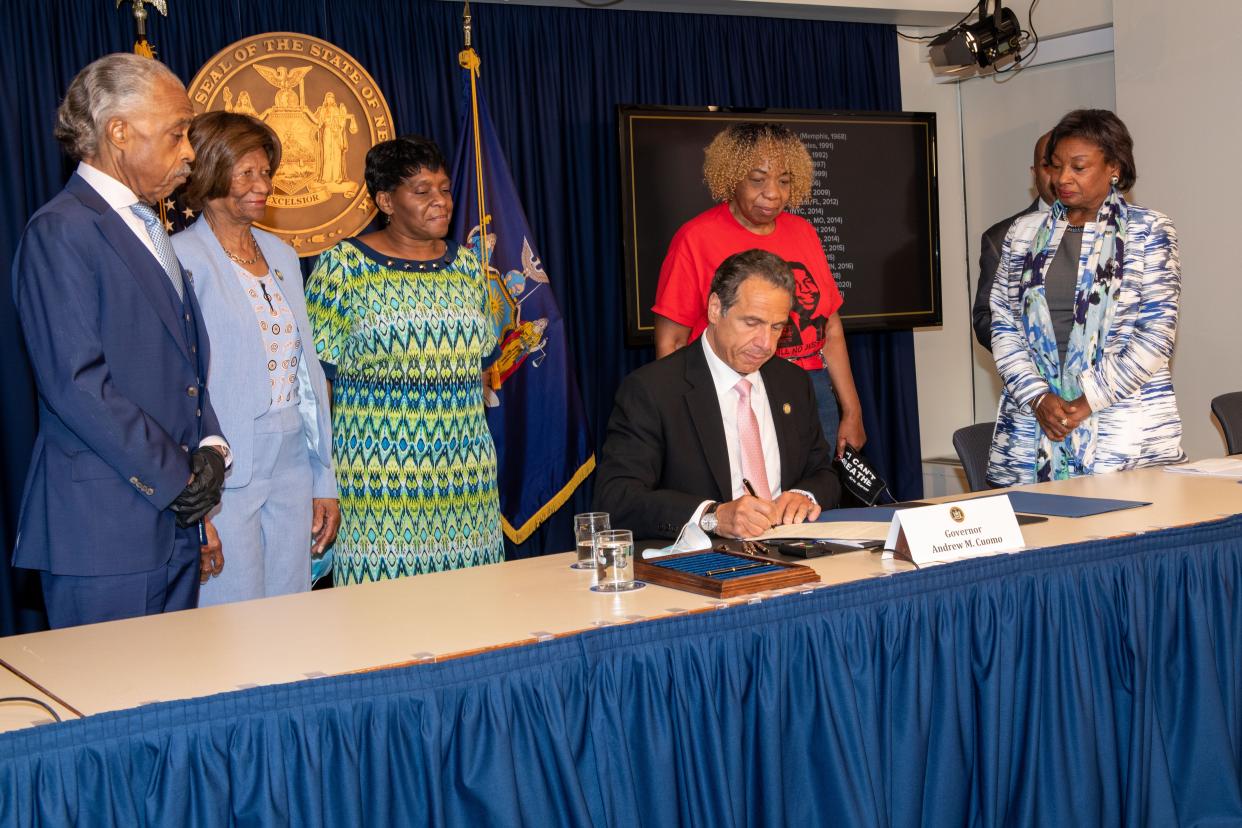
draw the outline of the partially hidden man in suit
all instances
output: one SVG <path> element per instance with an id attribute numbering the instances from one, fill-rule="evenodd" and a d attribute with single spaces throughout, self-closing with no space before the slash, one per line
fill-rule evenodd
<path id="1" fill-rule="evenodd" d="M 62 627 L 191 608 L 197 605 L 200 564 L 199 520 L 218 502 L 229 452 L 205 390 L 209 347 L 194 298 L 158 214 L 158 204 L 188 177 L 194 155 L 186 135 L 193 113 L 182 83 L 163 64 L 130 54 L 113 54 L 95 61 L 75 76 L 57 113 L 56 137 L 79 165 L 63 190 L 30 218 L 13 264 L 14 295 L 39 393 L 39 427 L 24 493 L 13 564 L 39 571 L 51 626 Z"/>
<path id="2" fill-rule="evenodd" d="M 726 258 L 713 276 L 708 301 L 708 326 L 701 339 L 631 373 L 618 390 L 597 473 L 595 509 L 610 513 L 613 527 L 633 529 L 636 537 L 672 537 L 692 519 L 707 532 L 730 537 L 751 537 L 775 525 L 813 520 L 840 501 L 840 482 L 831 466 L 832 454 L 820 427 L 813 388 L 804 369 L 772 355 L 792 308 L 794 281 L 790 267 L 775 254 L 752 249 Z"/>
<path id="3" fill-rule="evenodd" d="M 990 293 L 999 264 L 1002 245 L 1010 228 L 1017 218 L 1030 213 L 1049 211 L 1056 198 L 1051 178 L 1051 171 L 1045 154 L 1050 132 L 1046 132 L 1037 139 L 1031 170 L 1037 197 L 1027 208 L 992 225 L 982 234 L 979 277 L 972 308 L 972 323 L 976 339 L 986 349 L 991 350 L 991 328 Z"/>

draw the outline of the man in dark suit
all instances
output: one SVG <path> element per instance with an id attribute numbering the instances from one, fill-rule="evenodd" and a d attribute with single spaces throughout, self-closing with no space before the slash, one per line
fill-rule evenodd
<path id="1" fill-rule="evenodd" d="M 991 329 L 990 293 L 999 264 L 1001 250 L 1005 237 L 1014 221 L 1021 216 L 1029 213 L 1049 210 L 1056 199 L 1045 152 L 1050 132 L 1046 132 L 1037 140 L 1031 172 L 1038 196 L 1027 208 L 994 224 L 982 233 L 979 278 L 972 308 L 972 322 L 976 339 L 986 349 L 991 350 Z"/>
<path id="2" fill-rule="evenodd" d="M 794 281 L 788 265 L 772 253 L 754 249 L 728 257 L 713 277 L 708 303 L 708 326 L 701 339 L 631 373 L 619 389 L 596 476 L 595 509 L 610 513 L 613 527 L 632 529 L 637 537 L 672 537 L 690 520 L 708 532 L 730 537 L 754 536 L 777 524 L 810 521 L 839 501 L 841 484 L 831 466 L 832 454 L 820 427 L 813 390 L 805 370 L 772 355 L 792 308 Z"/>
<path id="3" fill-rule="evenodd" d="M 39 393 L 39 427 L 24 493 L 13 564 L 40 571 L 50 624 L 61 627 L 196 607 L 200 569 L 199 521 L 218 501 L 229 453 L 206 393 L 208 345 L 187 273 L 178 266 L 157 205 L 187 178 L 194 155 L 186 135 L 193 113 L 182 83 L 162 64 L 130 54 L 113 54 L 92 63 L 75 77 L 58 112 L 55 136 L 80 164 L 62 192 L 37 212 L 27 226 L 13 264 L 14 295 Z"/>

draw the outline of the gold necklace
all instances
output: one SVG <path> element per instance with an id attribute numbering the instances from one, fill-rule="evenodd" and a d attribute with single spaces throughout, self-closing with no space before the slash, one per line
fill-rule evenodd
<path id="1" fill-rule="evenodd" d="M 204 213 L 204 219 L 207 220 L 208 226 L 216 237 L 227 257 L 234 262 L 243 266 L 250 266 L 255 264 L 259 261 L 261 254 L 257 241 L 254 236 L 252 228 L 247 227 L 247 232 L 249 236 L 254 254 L 251 259 L 245 259 L 235 254 L 226 247 L 215 230 L 214 225 L 208 217 Z"/>
<path id="2" fill-rule="evenodd" d="M 251 259 L 245 259 L 235 254 L 227 248 L 221 245 L 228 257 L 233 261 L 243 266 L 250 266 L 256 264 L 260 258 L 261 252 L 258 247 L 257 242 L 252 231 L 248 229 L 248 232 L 254 254 Z"/>

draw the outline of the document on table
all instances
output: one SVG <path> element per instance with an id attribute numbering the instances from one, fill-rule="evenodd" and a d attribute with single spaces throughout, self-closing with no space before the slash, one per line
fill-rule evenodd
<path id="1" fill-rule="evenodd" d="M 1168 472 L 1186 474 L 1242 479 L 1242 456 L 1231 456 L 1220 458 L 1211 458 L 1189 463 L 1165 466 L 1164 470 Z"/>
<path id="2" fill-rule="evenodd" d="M 811 523 L 789 524 L 774 527 L 759 535 L 748 539 L 761 541 L 801 539 L 827 540 L 844 545 L 851 545 L 851 541 L 883 541 L 887 537 L 889 522 L 812 522 Z"/>

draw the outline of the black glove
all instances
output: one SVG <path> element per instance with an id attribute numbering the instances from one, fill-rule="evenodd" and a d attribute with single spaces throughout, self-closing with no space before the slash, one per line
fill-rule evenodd
<path id="1" fill-rule="evenodd" d="M 220 501 L 225 475 L 225 465 L 223 455 L 217 450 L 210 447 L 200 447 L 191 454 L 191 481 L 168 507 L 175 513 L 178 525 L 185 528 L 199 522 Z"/>

